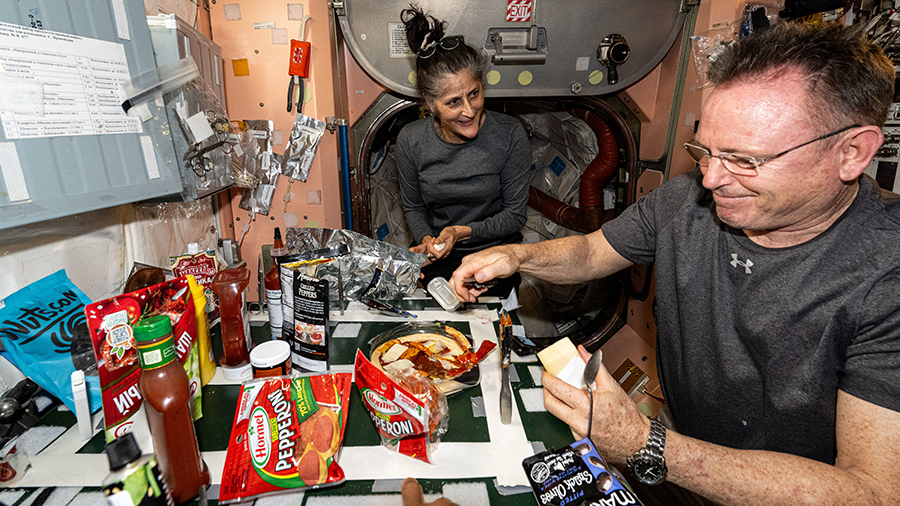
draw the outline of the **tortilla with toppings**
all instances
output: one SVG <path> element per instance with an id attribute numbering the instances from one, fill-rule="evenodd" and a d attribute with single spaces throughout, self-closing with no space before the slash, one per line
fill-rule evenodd
<path id="1" fill-rule="evenodd" d="M 436 384 L 455 378 L 468 371 L 476 364 L 475 356 L 469 349 L 468 341 L 464 335 L 455 329 L 445 326 L 444 328 L 452 337 L 435 333 L 415 333 L 388 340 L 375 348 L 371 355 L 371 362 L 377 367 L 388 372 L 399 372 L 411 367 L 433 380 Z"/>

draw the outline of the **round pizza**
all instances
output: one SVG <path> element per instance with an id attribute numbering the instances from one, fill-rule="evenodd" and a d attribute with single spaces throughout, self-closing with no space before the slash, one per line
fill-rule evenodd
<path id="1" fill-rule="evenodd" d="M 453 379 L 472 369 L 477 362 L 475 354 L 471 352 L 467 338 L 460 332 L 448 326 L 441 326 L 445 333 L 431 332 L 417 332 L 392 338 L 374 347 L 370 359 L 375 366 L 388 372 L 399 372 L 411 367 L 437 383 Z"/>

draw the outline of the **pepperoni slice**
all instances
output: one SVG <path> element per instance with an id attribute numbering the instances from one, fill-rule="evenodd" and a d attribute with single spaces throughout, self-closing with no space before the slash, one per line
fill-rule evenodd
<path id="1" fill-rule="evenodd" d="M 325 474 L 325 463 L 317 451 L 315 451 L 312 447 L 308 447 L 307 451 L 301 457 L 297 467 L 298 476 L 306 485 L 312 485 L 320 483 L 324 480 Z"/>
<path id="2" fill-rule="evenodd" d="M 326 415 L 322 416 L 318 416 L 314 423 L 312 438 L 313 447 L 321 453 L 327 453 L 330 449 L 332 445 L 335 428 L 331 418 Z"/>

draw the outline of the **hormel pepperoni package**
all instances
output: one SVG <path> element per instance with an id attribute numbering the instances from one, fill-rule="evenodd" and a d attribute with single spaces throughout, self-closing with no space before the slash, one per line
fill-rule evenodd
<path id="1" fill-rule="evenodd" d="M 226 455 L 219 496 L 219 504 L 225 504 L 278 493 L 332 486 L 345 482 L 345 476 L 337 461 L 346 424 L 352 378 L 350 372 L 289 378 L 285 376 L 248 381 L 242 385 Z"/>
<path id="2" fill-rule="evenodd" d="M 384 446 L 389 449 L 432 464 L 431 454 L 447 431 L 449 420 L 449 411 L 445 395 L 426 377 L 411 367 L 396 373 L 384 371 L 373 365 L 359 349 L 355 361 L 355 381 L 362 397 L 362 403 L 366 407 Z"/>
<path id="3" fill-rule="evenodd" d="M 196 315 L 191 291 L 186 277 L 180 277 L 165 282 L 87 305 L 84 310 L 99 374 L 107 443 L 131 430 L 134 424 L 144 416 L 138 415 L 143 400 L 138 388 L 138 381 L 141 371 L 132 328 L 139 320 L 150 316 L 167 315 L 171 320 L 177 355 L 190 380 L 192 418 L 197 421 L 202 415 Z"/>

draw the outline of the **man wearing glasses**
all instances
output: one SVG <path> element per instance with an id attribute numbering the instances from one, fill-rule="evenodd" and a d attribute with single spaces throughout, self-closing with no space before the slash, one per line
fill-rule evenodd
<path id="1" fill-rule="evenodd" d="M 833 25 L 802 25 L 783 22 L 736 43 L 714 63 L 709 76 L 717 86 L 704 105 L 696 138 L 685 146 L 697 162 L 697 169 L 667 182 L 591 235 L 527 245 L 503 246 L 468 256 L 451 281 L 461 299 L 472 301 L 479 291 L 465 288 L 460 281 L 473 274 L 479 283 L 517 271 L 557 283 L 575 283 L 606 276 L 636 263 L 656 265 L 657 307 L 657 362 L 662 389 L 675 426 L 666 428 L 642 415 L 603 367 L 594 382 L 593 441 L 612 462 L 628 464 L 634 483 L 655 484 L 667 481 L 720 504 L 897 504 L 900 499 L 900 196 L 883 190 L 863 172 L 883 142 L 882 130 L 893 95 L 894 67 L 880 48 Z M 588 395 L 544 373 L 544 398 L 547 409 L 583 435 L 588 427 Z"/>

